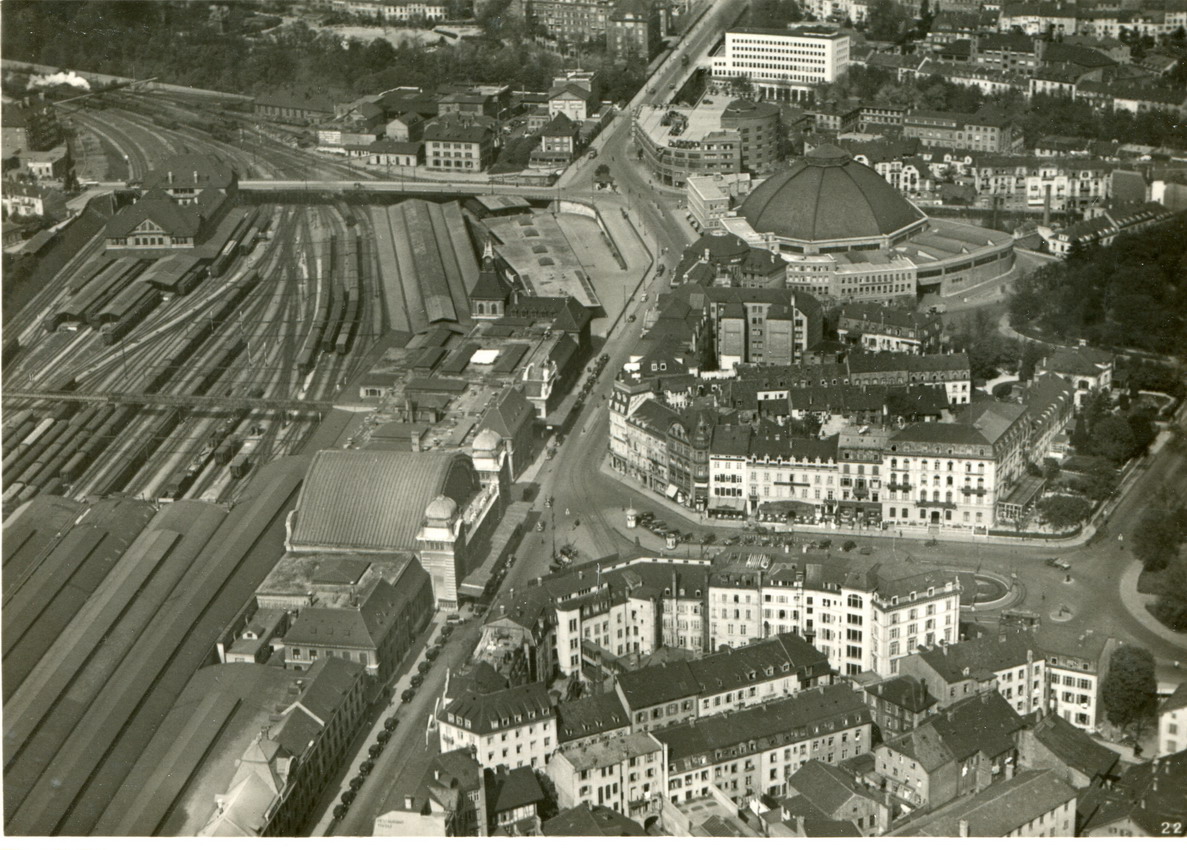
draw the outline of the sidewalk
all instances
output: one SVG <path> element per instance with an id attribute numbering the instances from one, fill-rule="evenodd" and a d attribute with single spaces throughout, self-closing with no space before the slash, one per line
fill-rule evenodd
<path id="1" fill-rule="evenodd" d="M 1049 546 L 1053 548 L 1068 548 L 1081 545 L 1096 533 L 1095 527 L 1087 526 L 1077 535 L 1059 540 L 1050 540 L 1039 538 L 1022 538 L 979 535 L 969 531 L 949 529 L 932 530 L 924 528 L 908 526 L 885 529 L 818 525 L 793 525 L 781 530 L 793 531 L 798 534 L 815 534 L 833 536 L 840 534 L 856 537 L 918 539 L 932 539 L 983 544 L 1025 546 Z M 700 513 L 666 499 L 634 479 L 612 468 L 608 454 L 600 469 L 602 473 L 631 488 L 652 505 L 676 514 L 690 523 L 703 527 L 742 530 L 751 525 L 773 526 L 777 524 L 703 517 Z"/>
<path id="2" fill-rule="evenodd" d="M 1162 639 L 1187 649 L 1187 635 L 1175 632 L 1165 626 L 1147 610 L 1147 605 L 1157 600 L 1155 595 L 1138 592 L 1138 582 L 1143 566 L 1139 560 L 1131 558 L 1123 571 L 1119 583 L 1120 596 L 1125 607 L 1132 616 L 1139 621 L 1141 625 Z"/>
<path id="3" fill-rule="evenodd" d="M 349 765 L 339 769 L 340 784 L 332 804 L 326 807 L 311 833 L 313 837 L 325 836 L 333 820 L 333 811 L 342 792 L 349 789 L 349 781 L 359 774 L 359 765 L 370 757 L 368 751 L 388 717 L 396 717 L 402 704 L 400 696 L 404 689 L 409 687 L 412 676 L 418 673 L 418 664 L 426 659 L 425 653 L 432 644 L 432 640 L 446 620 L 449 612 L 438 610 L 418 640 L 418 646 L 409 652 L 401 666 L 401 672 L 389 680 L 392 696 L 385 705 L 382 696 L 377 696 L 375 704 L 378 708 L 373 725 L 358 731 L 351 745 L 359 747 Z M 369 777 L 367 781 L 375 781 Z"/>

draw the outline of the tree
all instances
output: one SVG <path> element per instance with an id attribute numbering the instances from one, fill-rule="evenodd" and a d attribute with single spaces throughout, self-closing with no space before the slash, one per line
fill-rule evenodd
<path id="1" fill-rule="evenodd" d="M 876 0 L 868 6 L 866 20 L 866 33 L 869 38 L 878 41 L 887 41 L 899 43 L 905 40 L 911 21 L 908 13 L 899 5 L 891 0 Z"/>
<path id="2" fill-rule="evenodd" d="M 1048 457 L 1043 459 L 1040 475 L 1049 483 L 1053 482 L 1058 479 L 1061 473 L 1061 469 L 1059 463 L 1053 458 Z"/>
<path id="3" fill-rule="evenodd" d="M 1077 496 L 1055 495 L 1042 499 L 1038 506 L 1038 512 L 1042 521 L 1056 528 L 1066 528 L 1078 525 L 1088 518 L 1092 509 L 1091 503 L 1085 499 Z"/>
<path id="4" fill-rule="evenodd" d="M 1151 611 L 1164 625 L 1176 631 L 1187 631 L 1187 560 L 1180 558 L 1176 564 L 1168 570 L 1162 578 L 1162 589 Z"/>
<path id="5" fill-rule="evenodd" d="M 1112 496 L 1116 489 L 1118 475 L 1116 470 L 1111 463 L 1103 458 L 1086 458 L 1084 463 L 1079 468 L 1079 477 L 1074 480 L 1073 488 L 1091 500 L 1099 502 Z"/>
<path id="6" fill-rule="evenodd" d="M 600 182 L 609 182 L 611 175 L 610 167 L 604 163 L 600 163 L 595 170 L 595 179 Z"/>
<path id="7" fill-rule="evenodd" d="M 1120 464 L 1132 457 L 1137 452 L 1137 442 L 1128 420 L 1116 415 L 1110 415 L 1100 420 L 1092 429 L 1091 435 L 1094 454 L 1108 458 L 1112 462 Z"/>
<path id="8" fill-rule="evenodd" d="M 1131 536 L 1134 554 L 1148 570 L 1157 571 L 1164 569 L 1176 556 L 1187 535 L 1187 510 L 1180 506 L 1171 506 L 1164 503 L 1151 506 L 1143 513 Z"/>
<path id="9" fill-rule="evenodd" d="M 1113 653 L 1102 687 L 1102 702 L 1109 721 L 1123 730 L 1127 730 L 1136 738 L 1140 737 L 1146 726 L 1154 716 L 1157 700 L 1157 686 L 1153 656 L 1148 649 L 1124 644 Z"/>

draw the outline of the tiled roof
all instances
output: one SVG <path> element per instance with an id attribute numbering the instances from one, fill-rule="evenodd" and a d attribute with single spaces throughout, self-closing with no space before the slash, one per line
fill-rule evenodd
<path id="1" fill-rule="evenodd" d="M 146 220 L 150 220 L 173 238 L 194 238 L 199 232 L 202 225 L 202 215 L 199 207 L 195 205 L 181 205 L 166 197 L 151 196 L 147 195 L 135 203 L 122 209 L 108 221 L 104 231 L 107 237 L 122 238 L 127 237 L 139 225 Z"/>
<path id="2" fill-rule="evenodd" d="M 1064 763 L 1091 779 L 1109 776 L 1120 759 L 1118 753 L 1098 743 L 1085 731 L 1073 725 L 1056 713 L 1051 713 L 1036 724 L 1033 733 L 1034 737 Z"/>
<path id="3" fill-rule="evenodd" d="M 464 728 L 477 735 L 486 735 L 501 729 L 507 729 L 540 722 L 555 715 L 546 686 L 542 683 L 534 682 L 529 684 L 504 691 L 482 695 L 467 693 L 447 704 L 437 717 L 440 721 Z"/>
<path id="4" fill-rule="evenodd" d="M 626 816 L 604 806 L 591 806 L 588 802 L 582 805 L 561 811 L 558 815 L 543 824 L 540 831 L 546 836 L 613 837 L 641 837 L 645 835 L 643 827 Z"/>
<path id="5" fill-rule="evenodd" d="M 426 507 L 442 493 L 464 507 L 477 486 L 471 461 L 463 455 L 438 452 L 324 450 L 317 453 L 303 484 L 289 541 L 292 548 L 337 548 L 364 551 L 401 551 L 416 548 L 416 536 L 423 523 Z"/>
<path id="6" fill-rule="evenodd" d="M 521 391 L 514 387 L 507 387 L 501 392 L 496 401 L 483 418 L 478 430 L 492 429 L 505 439 L 511 439 L 518 434 L 520 428 L 536 416 L 536 408 L 528 402 Z"/>
<path id="7" fill-rule="evenodd" d="M 963 761 L 979 751 L 992 758 L 1008 751 L 1014 746 L 1014 735 L 1026 725 L 1024 719 L 1013 710 L 998 691 L 989 691 L 958 702 L 939 713 L 926 718 L 919 727 L 888 743 L 890 749 L 903 752 L 918 760 L 930 771 L 952 760 Z"/>
<path id="8" fill-rule="evenodd" d="M 926 684 L 916 678 L 903 675 L 869 685 L 865 689 L 880 699 L 904 709 L 913 714 L 919 714 L 926 711 L 937 703 L 936 698 L 929 693 Z"/>
<path id="9" fill-rule="evenodd" d="M 178 154 L 170 157 L 145 177 L 144 184 L 146 188 L 204 188 L 227 189 L 236 181 L 236 175 L 232 168 L 208 156 L 197 154 Z"/>
<path id="10" fill-rule="evenodd" d="M 561 702 L 557 705 L 558 725 L 558 742 L 565 742 L 610 731 L 630 727 L 630 721 L 626 710 L 615 692 L 598 694 L 571 701 Z"/>
<path id="11" fill-rule="evenodd" d="M 836 766 L 813 759 L 801 766 L 787 781 L 789 786 L 807 798 L 830 818 L 834 818 L 841 814 L 844 807 L 855 797 L 875 799 L 871 793 L 850 774 Z"/>
<path id="12" fill-rule="evenodd" d="M 632 710 L 697 696 L 700 692 L 701 687 L 687 662 L 676 662 L 656 667 L 649 667 L 642 670 L 625 672 L 618 677 L 618 683 L 628 708 Z"/>
<path id="13" fill-rule="evenodd" d="M 336 647 L 364 650 L 376 650 L 382 645 L 384 637 L 392 627 L 405 602 L 390 583 L 384 580 L 376 581 L 359 607 L 335 608 L 316 606 L 302 608 L 295 622 L 286 634 L 286 640 L 289 644 Z M 419 570 L 416 566 L 410 565 L 408 569 Z"/>
<path id="14" fill-rule="evenodd" d="M 973 401 L 958 415 L 958 420 L 974 427 L 990 442 L 996 442 L 1021 417 L 1026 413 L 1026 408 L 1022 405 L 991 399 Z"/>
<path id="15" fill-rule="evenodd" d="M 897 433 L 893 439 L 906 442 L 945 443 L 967 445 L 990 445 L 990 441 L 975 427 L 961 423 L 922 422 L 911 424 Z"/>
<path id="16" fill-rule="evenodd" d="M 502 812 L 510 812 L 527 805 L 538 804 L 547 798 L 532 768 L 523 766 L 505 772 L 486 770 L 487 788 L 488 812 L 496 815 Z"/>
<path id="17" fill-rule="evenodd" d="M 645 732 L 638 732 L 624 736 L 620 736 L 570 749 L 556 757 L 562 756 L 577 770 L 595 769 L 621 763 L 639 756 L 662 751 L 662 747 L 652 736 Z"/>
<path id="18" fill-rule="evenodd" d="M 1181 708 L 1187 707 L 1187 682 L 1181 682 L 1175 690 L 1159 707 L 1159 713 L 1165 713 L 1175 711 Z"/>
<path id="19" fill-rule="evenodd" d="M 1003 632 L 920 652 L 918 656 L 943 677 L 946 682 L 955 683 L 971 678 L 982 680 L 992 679 L 997 672 L 1021 666 L 1036 658 L 1042 658 L 1042 652 L 1036 649 L 1032 637 L 1026 632 Z"/>
<path id="20" fill-rule="evenodd" d="M 967 826 L 969 837 L 1002 837 L 1075 799 L 1077 791 L 1049 770 L 1022 772 L 1010 779 L 994 784 L 971 796 L 961 798 L 923 816 L 890 833 L 895 836 L 958 837 L 962 823 Z"/>
<path id="21" fill-rule="evenodd" d="M 1052 372 L 1086 376 L 1097 376 L 1104 370 L 1101 364 L 1111 364 L 1114 360 L 1113 355 L 1085 347 L 1062 349 L 1051 355 L 1041 364 L 1042 368 Z"/>
<path id="22" fill-rule="evenodd" d="M 869 712 L 862 699 L 848 684 L 836 684 L 801 692 L 784 699 L 768 702 L 755 707 L 697 720 L 691 723 L 656 730 L 652 734 L 668 747 L 669 763 L 674 764 L 696 755 L 705 754 L 712 763 L 727 758 L 730 749 L 751 741 L 758 741 L 763 749 L 851 728 L 871 722 Z"/>

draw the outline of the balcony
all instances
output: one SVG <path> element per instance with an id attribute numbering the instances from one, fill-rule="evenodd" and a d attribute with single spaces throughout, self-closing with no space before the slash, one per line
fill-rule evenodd
<path id="1" fill-rule="evenodd" d="M 891 481 L 886 486 L 887 489 L 893 491 L 900 490 L 905 492 L 912 489 L 913 485 L 908 482 L 895 482 Z"/>
<path id="2" fill-rule="evenodd" d="M 969 495 L 984 496 L 988 494 L 988 490 L 983 487 L 964 487 L 959 490 L 964 495 Z"/>
<path id="3" fill-rule="evenodd" d="M 953 510 L 957 507 L 954 502 L 942 501 L 936 501 L 917 501 L 914 506 L 921 508 L 932 508 Z"/>

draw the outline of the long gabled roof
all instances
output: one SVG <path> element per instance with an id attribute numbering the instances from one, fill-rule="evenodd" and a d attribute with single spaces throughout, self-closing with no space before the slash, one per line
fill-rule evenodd
<path id="1" fill-rule="evenodd" d="M 1002 837 L 1076 798 L 1076 791 L 1050 770 L 1022 772 L 1003 782 L 996 783 L 973 795 L 961 798 L 915 819 L 891 833 L 896 836 L 958 837 L 963 827 L 967 828 L 969 837 Z"/>
<path id="2" fill-rule="evenodd" d="M 727 714 L 698 719 L 694 722 L 656 730 L 651 733 L 667 746 L 670 764 L 697 755 L 705 755 L 718 762 L 717 753 L 727 754 L 730 749 L 749 741 L 764 742 L 764 749 L 826 734 L 831 730 L 839 731 L 870 722 L 869 711 L 861 697 L 847 684 L 836 684 L 797 693 L 791 696 Z"/>

